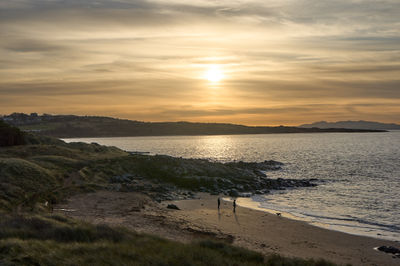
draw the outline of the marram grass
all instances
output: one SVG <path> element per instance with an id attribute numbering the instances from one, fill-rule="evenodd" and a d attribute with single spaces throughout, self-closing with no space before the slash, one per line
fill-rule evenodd
<path id="1" fill-rule="evenodd" d="M 333 265 L 325 261 L 320 261 L 293 259 L 284 258 L 277 255 L 266 257 L 256 252 L 233 246 L 226 243 L 209 240 L 205 240 L 184 244 L 163 239 L 149 235 L 136 233 L 123 228 L 114 228 L 103 225 L 94 225 L 77 221 L 58 215 L 49 216 L 29 215 L 4 215 L 0 220 L 0 265 L 208 265 Z"/>

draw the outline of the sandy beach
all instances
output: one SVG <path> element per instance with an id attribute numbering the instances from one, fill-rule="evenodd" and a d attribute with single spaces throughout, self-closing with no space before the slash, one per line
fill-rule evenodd
<path id="1" fill-rule="evenodd" d="M 234 214 L 232 210 L 232 203 L 228 201 L 221 201 L 221 210 L 217 209 L 217 196 L 200 193 L 196 199 L 157 203 L 140 193 L 129 193 L 102 191 L 96 193 L 77 195 L 69 199 L 67 203 L 55 207 L 55 212 L 97 224 L 102 223 L 111 225 L 124 226 L 137 231 L 156 235 L 183 242 L 187 242 L 203 237 L 209 237 L 221 239 L 231 242 L 235 245 L 241 246 L 267 254 L 275 253 L 290 257 L 309 258 L 319 259 L 323 258 L 339 264 L 366 265 L 400 265 L 400 259 L 373 249 L 381 245 L 400 247 L 400 242 L 389 241 L 337 232 L 310 225 L 304 222 L 290 219 L 261 211 L 238 206 Z M 167 209 L 166 205 L 174 203 L 180 210 Z"/>

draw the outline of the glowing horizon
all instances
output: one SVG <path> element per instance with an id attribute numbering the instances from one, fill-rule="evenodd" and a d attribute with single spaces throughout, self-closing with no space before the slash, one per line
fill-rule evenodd
<path id="1" fill-rule="evenodd" d="M 146 121 L 223 122 L 250 125 L 296 125 L 318 121 L 363 120 L 400 123 L 400 20 L 397 15 L 400 11 L 400 2 L 393 0 L 384 0 L 376 4 L 373 0 L 324 2 L 313 0 L 300 1 L 256 0 L 223 1 L 139 0 L 60 1 L 30 0 L 0 1 L 0 31 L 2 38 L 0 46 L 0 115 L 14 112 L 89 115 L 108 116 Z"/>

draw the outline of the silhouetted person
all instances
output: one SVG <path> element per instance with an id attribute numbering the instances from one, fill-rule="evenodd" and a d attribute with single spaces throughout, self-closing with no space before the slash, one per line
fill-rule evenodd
<path id="1" fill-rule="evenodd" d="M 220 208 L 220 198 L 218 196 L 218 211 Z"/>
<path id="2" fill-rule="evenodd" d="M 236 210 L 236 198 L 233 202 L 233 212 L 237 211 Z"/>

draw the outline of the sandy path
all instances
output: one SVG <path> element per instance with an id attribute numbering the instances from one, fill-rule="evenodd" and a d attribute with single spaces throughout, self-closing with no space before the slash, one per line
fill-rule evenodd
<path id="1" fill-rule="evenodd" d="M 139 232 L 151 233 L 170 239 L 186 242 L 203 237 L 215 237 L 231 241 L 237 245 L 258 251 L 265 254 L 276 253 L 286 256 L 305 258 L 324 258 L 340 264 L 365 265 L 400 265 L 400 259 L 395 259 L 391 256 L 373 249 L 375 247 L 385 245 L 400 246 L 399 242 L 395 242 L 351 235 L 312 226 L 304 222 L 292 220 L 267 213 L 237 206 L 236 214 L 232 212 L 232 203 L 223 201 L 219 213 L 216 205 L 217 197 L 199 193 L 199 199 L 156 203 L 139 193 L 127 193 L 103 191 L 95 193 L 74 196 L 65 204 L 56 206 L 55 211 L 93 223 L 101 223 L 124 226 Z M 168 203 L 175 203 L 181 210 L 172 210 L 165 208 Z M 65 211 L 59 209 L 69 209 Z"/>
<path id="2" fill-rule="evenodd" d="M 63 204 L 59 204 L 54 207 L 54 213 L 61 213 L 67 216 L 95 224 L 106 224 L 114 226 L 122 226 L 139 232 L 157 235 L 169 239 L 182 242 L 189 242 L 197 239 L 200 237 L 215 237 L 229 240 L 229 236 L 221 234 L 216 234 L 205 229 L 200 229 L 195 226 L 189 226 L 184 220 L 174 216 L 175 212 L 166 208 L 166 204 L 160 204 L 153 201 L 147 196 L 140 193 L 136 193 L 132 192 L 128 193 L 120 192 L 100 191 L 95 193 L 81 194 L 69 198 L 67 202 Z"/>

